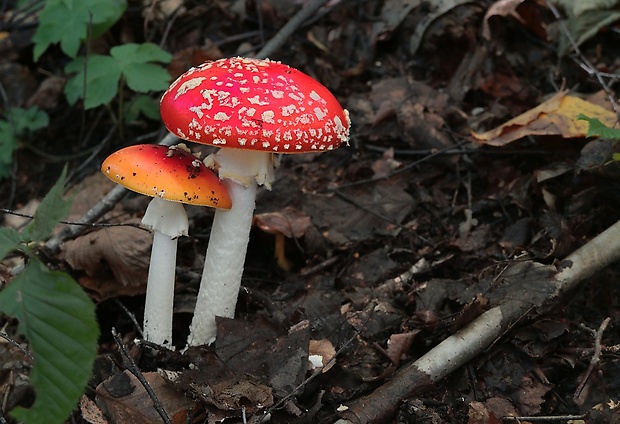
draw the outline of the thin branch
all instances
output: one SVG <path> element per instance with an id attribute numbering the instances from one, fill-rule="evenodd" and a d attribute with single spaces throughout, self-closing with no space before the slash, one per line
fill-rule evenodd
<path id="1" fill-rule="evenodd" d="M 19 343 L 8 336 L 7 334 L 0 332 L 0 337 L 4 339 L 12 345 L 21 351 L 25 354 L 33 361 L 35 360 L 35 359 L 31 352 L 25 348 Z"/>
<path id="2" fill-rule="evenodd" d="M 502 417 L 502 420 L 516 421 L 520 423 L 524 421 L 539 422 L 547 422 L 562 421 L 562 422 L 570 420 L 581 420 L 586 417 L 587 414 L 583 414 L 581 415 L 569 415 L 547 416 L 523 416 L 519 417 L 509 416 Z"/>
<path id="3" fill-rule="evenodd" d="M 153 406 L 162 419 L 167 424 L 172 424 L 172 422 L 153 390 L 127 351 L 120 337 L 115 328 L 112 328 L 111 332 L 116 343 L 123 358 L 123 362 L 125 363 L 125 367 L 138 379 L 153 402 Z"/>
<path id="4" fill-rule="evenodd" d="M 608 317 L 601 323 L 597 331 L 592 331 L 594 338 L 594 352 L 590 361 L 589 366 L 581 382 L 577 388 L 573 396 L 573 400 L 577 400 L 580 396 L 591 374 L 599 362 L 602 354 L 602 337 L 605 330 L 609 324 L 612 318 Z"/>
<path id="5" fill-rule="evenodd" d="M 275 53 L 299 27 L 321 7 L 329 0 L 311 0 L 294 16 L 288 21 L 272 39 L 265 44 L 261 50 L 257 53 L 255 57 L 261 59 L 267 58 Z"/>

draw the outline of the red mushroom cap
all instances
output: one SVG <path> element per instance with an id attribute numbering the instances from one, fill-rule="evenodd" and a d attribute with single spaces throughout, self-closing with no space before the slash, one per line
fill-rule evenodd
<path id="1" fill-rule="evenodd" d="M 285 153 L 319 152 L 333 149 L 348 141 L 350 122 L 348 114 L 326 87 L 304 73 L 278 62 L 248 58 L 229 58 L 205 63 L 188 71 L 172 83 L 161 99 L 161 117 L 167 128 L 181 139 L 221 147 Z"/>
<path id="2" fill-rule="evenodd" d="M 171 146 L 143 144 L 126 147 L 113 153 L 104 160 L 101 169 L 105 176 L 131 190 L 147 196 L 163 198 L 170 201 L 202 206 L 209 206 L 224 209 L 231 209 L 232 201 L 227 189 L 215 173 L 211 170 L 184 145 Z"/>

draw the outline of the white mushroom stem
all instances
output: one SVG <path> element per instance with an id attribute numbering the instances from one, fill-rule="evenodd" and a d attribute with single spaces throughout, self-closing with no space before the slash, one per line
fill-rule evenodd
<path id="1" fill-rule="evenodd" d="M 182 203 L 171 202 L 155 196 L 149 204 L 142 220 L 143 225 L 153 230 L 154 234 L 147 285 L 144 315 L 143 331 L 144 339 L 168 348 L 172 348 L 172 324 L 177 246 L 177 238 L 182 235 L 188 235 L 188 218 Z"/>
<path id="2" fill-rule="evenodd" d="M 188 346 L 194 346 L 213 343 L 216 336 L 216 316 L 233 318 L 240 287 L 255 204 L 257 181 L 269 186 L 273 177 L 273 155 L 269 153 L 243 151 L 231 149 L 218 151 L 214 158 L 219 168 L 220 176 L 224 178 L 232 200 L 232 208 L 228 210 L 216 210 L 206 255 L 203 272 L 188 341 Z"/>

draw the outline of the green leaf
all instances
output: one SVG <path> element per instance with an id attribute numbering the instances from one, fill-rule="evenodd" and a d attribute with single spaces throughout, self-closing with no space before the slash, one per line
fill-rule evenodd
<path id="1" fill-rule="evenodd" d="M 15 229 L 7 227 L 2 227 L 0 230 L 0 259 L 4 258 L 10 252 L 17 249 L 22 241 L 20 234 Z"/>
<path id="2" fill-rule="evenodd" d="M 80 57 L 71 62 L 66 66 L 65 71 L 68 73 L 78 72 L 70 78 L 65 86 L 64 92 L 69 103 L 73 104 L 80 98 L 84 98 L 84 108 L 88 109 L 107 104 L 115 97 L 118 91 L 118 86 L 121 76 L 121 72 L 116 61 L 111 56 L 94 55 L 90 55 L 85 65 L 84 58 Z M 84 94 L 84 84 L 86 88 L 86 92 Z M 86 78 L 84 78 L 84 72 L 86 72 Z"/>
<path id="3" fill-rule="evenodd" d="M 0 179 L 8 177 L 10 175 L 12 160 L 13 162 L 13 153 L 18 147 L 18 141 L 13 130 L 12 126 L 9 122 L 0 120 Z"/>
<path id="4" fill-rule="evenodd" d="M 0 179 L 4 178 L 10 175 L 11 167 L 13 160 L 13 153 L 19 146 L 19 137 L 27 132 L 36 130 L 47 126 L 49 122 L 49 116 L 44 112 L 36 107 L 32 107 L 28 109 L 18 108 L 11 108 L 6 110 L 6 120 L 0 120 Z"/>
<path id="5" fill-rule="evenodd" d="M 126 81 L 129 88 L 137 92 L 145 93 L 151 91 L 162 91 L 168 88 L 170 80 L 170 75 L 162 66 L 146 63 L 135 63 L 133 64 L 128 64 L 123 70 Z"/>
<path id="6" fill-rule="evenodd" d="M 85 41 L 89 31 L 89 26 L 92 30 L 92 37 L 96 38 L 115 23 L 122 15 L 126 7 L 126 0 L 47 0 L 44 8 L 39 15 L 39 25 L 33 39 L 35 44 L 34 51 L 34 59 L 38 60 L 42 53 L 53 43 L 59 43 L 63 52 L 72 58 L 76 57 L 80 44 Z"/>
<path id="7" fill-rule="evenodd" d="M 58 180 L 43 199 L 35 212 L 33 221 L 24 229 L 23 236 L 32 241 L 41 241 L 47 238 L 52 232 L 58 223 L 68 215 L 72 201 L 63 198 L 64 186 L 66 179 L 66 166 L 62 172 Z"/>
<path id="8" fill-rule="evenodd" d="M 129 65 L 135 63 L 142 63 L 153 62 L 170 63 L 172 55 L 153 43 L 143 43 L 143 44 L 130 43 L 114 47 L 110 51 L 111 56 L 115 57 L 121 65 L 121 68 L 125 68 Z"/>
<path id="9" fill-rule="evenodd" d="M 124 111 L 125 121 L 128 123 L 132 123 L 138 120 L 138 117 L 142 114 L 152 120 L 160 120 L 159 101 L 156 99 L 147 95 L 136 95 L 129 104 L 125 105 Z"/>
<path id="10" fill-rule="evenodd" d="M 29 424 L 50 424 L 63 423 L 77 404 L 91 375 L 92 366 L 97 353 L 97 342 L 99 333 L 95 315 L 95 306 L 76 282 L 65 273 L 48 270 L 37 260 L 32 257 L 25 270 L 0 292 L 0 311 L 17 318 L 19 322 L 19 332 L 28 339 L 35 358 L 35 363 L 30 377 L 36 392 L 36 400 L 30 409 L 17 408 L 12 414 L 19 420 Z"/>
<path id="11" fill-rule="evenodd" d="M 165 90 L 169 84 L 170 76 L 164 68 L 149 62 L 168 63 L 171 59 L 171 55 L 152 43 L 137 44 L 131 43 L 111 48 L 110 56 L 92 55 L 85 59 L 79 57 L 65 67 L 66 73 L 77 73 L 70 78 L 65 87 L 65 93 L 70 104 L 74 103 L 80 98 L 84 98 L 84 108 L 88 109 L 109 103 L 117 93 L 119 81 L 122 75 L 131 89 L 137 92 L 160 91 Z M 84 96 L 84 84 L 86 84 L 86 92 Z"/>
<path id="12" fill-rule="evenodd" d="M 577 117 L 578 120 L 582 120 L 587 121 L 589 125 L 586 137 L 599 136 L 605 138 L 611 139 L 618 140 L 620 139 L 620 130 L 618 129 L 608 127 L 599 120 L 600 119 L 587 117 L 586 115 L 580 113 Z"/>
<path id="13" fill-rule="evenodd" d="M 35 131 L 49 125 L 49 117 L 46 112 L 35 106 L 28 109 L 18 108 L 11 108 L 9 112 L 12 116 L 12 120 L 14 123 L 16 136 L 21 135 L 29 131 Z"/>

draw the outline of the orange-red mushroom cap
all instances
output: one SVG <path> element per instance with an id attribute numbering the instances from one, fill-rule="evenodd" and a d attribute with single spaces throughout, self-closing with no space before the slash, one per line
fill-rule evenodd
<path id="1" fill-rule="evenodd" d="M 208 62 L 191 69 L 177 79 L 162 96 L 160 108 L 162 119 L 168 130 L 182 139 L 220 147 L 264 151 L 275 153 L 300 153 L 332 150 L 348 142 L 350 123 L 348 113 L 326 87 L 306 74 L 279 62 L 239 57 Z"/>
<path id="2" fill-rule="evenodd" d="M 147 196 L 158 197 L 171 201 L 194 205 L 230 209 L 233 203 L 226 188 L 217 175 L 183 145 L 170 146 L 144 144 L 126 147 L 108 156 L 103 163 L 101 169 L 104 174 L 113 181 L 131 190 Z"/>

